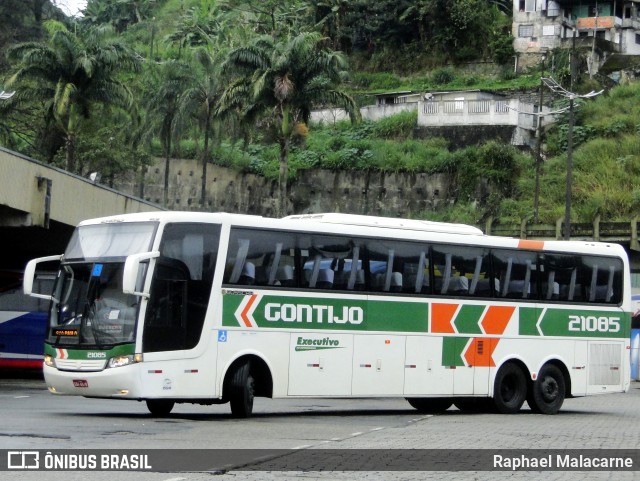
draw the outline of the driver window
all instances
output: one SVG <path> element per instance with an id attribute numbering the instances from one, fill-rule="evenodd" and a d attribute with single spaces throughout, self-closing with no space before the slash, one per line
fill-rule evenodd
<path id="1" fill-rule="evenodd" d="M 190 349 L 195 347 L 200 339 L 210 296 L 215 270 L 220 234 L 220 226 L 215 224 L 183 223 L 173 223 L 165 226 L 160 247 L 160 257 L 157 259 L 152 281 L 143 336 L 143 348 L 148 352 Z"/>

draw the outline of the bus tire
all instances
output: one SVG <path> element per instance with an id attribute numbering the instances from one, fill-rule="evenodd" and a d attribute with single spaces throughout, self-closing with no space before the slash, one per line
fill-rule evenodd
<path id="1" fill-rule="evenodd" d="M 513 363 L 505 363 L 499 370 L 496 376 L 494 384 L 493 404 L 498 412 L 504 414 L 514 414 L 518 412 L 523 404 L 527 396 L 527 379 L 522 369 Z"/>
<path id="2" fill-rule="evenodd" d="M 254 398 L 254 391 L 255 383 L 250 371 L 250 362 L 245 362 L 236 368 L 232 376 L 230 386 L 230 404 L 232 416 L 236 418 L 248 418 L 252 413 Z"/>
<path id="3" fill-rule="evenodd" d="M 410 405 L 421 413 L 426 414 L 434 414 L 443 412 L 447 410 L 452 404 L 452 400 L 449 398 L 406 398 Z"/>
<path id="4" fill-rule="evenodd" d="M 146 402 L 147 407 L 153 417 L 165 417 L 169 415 L 175 405 L 174 401 L 167 400 L 163 399 L 147 399 Z"/>
<path id="5" fill-rule="evenodd" d="M 563 373 L 558 367 L 552 364 L 545 364 L 538 373 L 537 379 L 531 385 L 530 393 L 526 399 L 532 411 L 539 413 L 552 415 L 557 413 L 560 409 L 564 401 L 566 393 L 566 385 Z"/>

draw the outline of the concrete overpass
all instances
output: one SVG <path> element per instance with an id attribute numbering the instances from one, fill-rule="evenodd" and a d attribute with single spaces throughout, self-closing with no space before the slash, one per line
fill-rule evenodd
<path id="1" fill-rule="evenodd" d="M 27 261 L 34 257 L 62 253 L 75 225 L 83 219 L 119 214 L 163 210 L 160 206 L 94 183 L 84 178 L 40 162 L 15 152 L 0 147 L 0 269 L 22 269 Z"/>

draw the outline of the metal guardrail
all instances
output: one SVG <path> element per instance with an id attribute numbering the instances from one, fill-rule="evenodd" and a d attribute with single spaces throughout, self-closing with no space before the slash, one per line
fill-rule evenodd
<path id="1" fill-rule="evenodd" d="M 605 241 L 629 243 L 631 248 L 635 250 L 640 250 L 640 244 L 638 240 L 638 232 L 640 228 L 640 220 L 636 218 L 625 222 L 601 222 L 598 217 L 591 223 L 571 223 L 570 228 L 570 236 L 572 240 L 580 240 Z M 549 224 L 528 224 L 524 222 L 520 225 L 504 225 L 496 223 L 492 217 L 487 222 L 484 230 L 486 234 L 527 239 L 548 240 L 559 240 L 563 238 L 564 226 L 563 219 L 558 219 L 555 225 Z"/>

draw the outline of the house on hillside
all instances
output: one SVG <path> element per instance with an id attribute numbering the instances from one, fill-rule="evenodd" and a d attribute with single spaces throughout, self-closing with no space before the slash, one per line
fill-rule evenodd
<path id="1" fill-rule="evenodd" d="M 619 59 L 621 55 L 633 62 L 640 56 L 640 0 L 612 0 L 608 1 L 590 0 L 513 0 L 513 18 L 512 31 L 514 38 L 514 48 L 522 63 L 521 67 L 537 63 L 546 51 L 558 48 L 571 48 L 574 44 L 574 34 L 576 48 L 589 48 L 593 55 L 591 59 L 595 70 L 602 66 L 609 57 L 614 55 Z"/>
<path id="2" fill-rule="evenodd" d="M 395 91 L 375 94 L 376 104 L 365 106 L 360 108 L 360 113 L 363 120 L 377 121 L 383 118 L 407 111 L 416 111 L 418 108 L 418 101 L 422 98 L 423 94 L 419 92 L 407 91 Z M 311 122 L 331 124 L 339 121 L 348 120 L 350 116 L 342 109 L 336 109 L 329 108 L 316 110 L 311 112 Z"/>
<path id="3" fill-rule="evenodd" d="M 418 111 L 417 126 L 422 137 L 437 136 L 451 138 L 454 145 L 467 145 L 476 143 L 484 138 L 497 138 L 515 145 L 533 145 L 534 133 L 537 127 L 538 118 L 536 114 L 538 109 L 537 100 L 506 96 L 496 92 L 474 89 L 476 90 L 459 90 L 423 92 L 390 92 L 377 94 L 375 104 L 359 108 L 362 118 L 366 120 L 375 121 L 404 111 Z M 311 122 L 330 124 L 349 118 L 344 109 L 323 109 L 312 111 Z M 543 124 L 553 121 L 551 116 L 543 117 Z M 543 111 L 548 111 L 548 107 L 543 107 Z"/>
<path id="4" fill-rule="evenodd" d="M 375 94 L 376 101 L 376 105 L 378 106 L 409 103 L 416 103 L 422 98 L 422 94 L 418 92 L 408 91 L 400 91 L 396 92 L 388 92 Z"/>
<path id="5" fill-rule="evenodd" d="M 418 127 L 427 129 L 434 135 L 453 136 L 455 127 L 457 135 L 465 129 L 481 134 L 482 131 L 491 136 L 496 136 L 515 145 L 533 145 L 538 119 L 537 113 L 538 105 L 528 100 L 504 95 L 500 93 L 482 90 L 460 90 L 456 91 L 445 91 L 427 92 L 418 104 Z M 554 121 L 550 115 L 542 118 L 544 124 Z M 548 112 L 546 105 L 542 110 Z"/>

